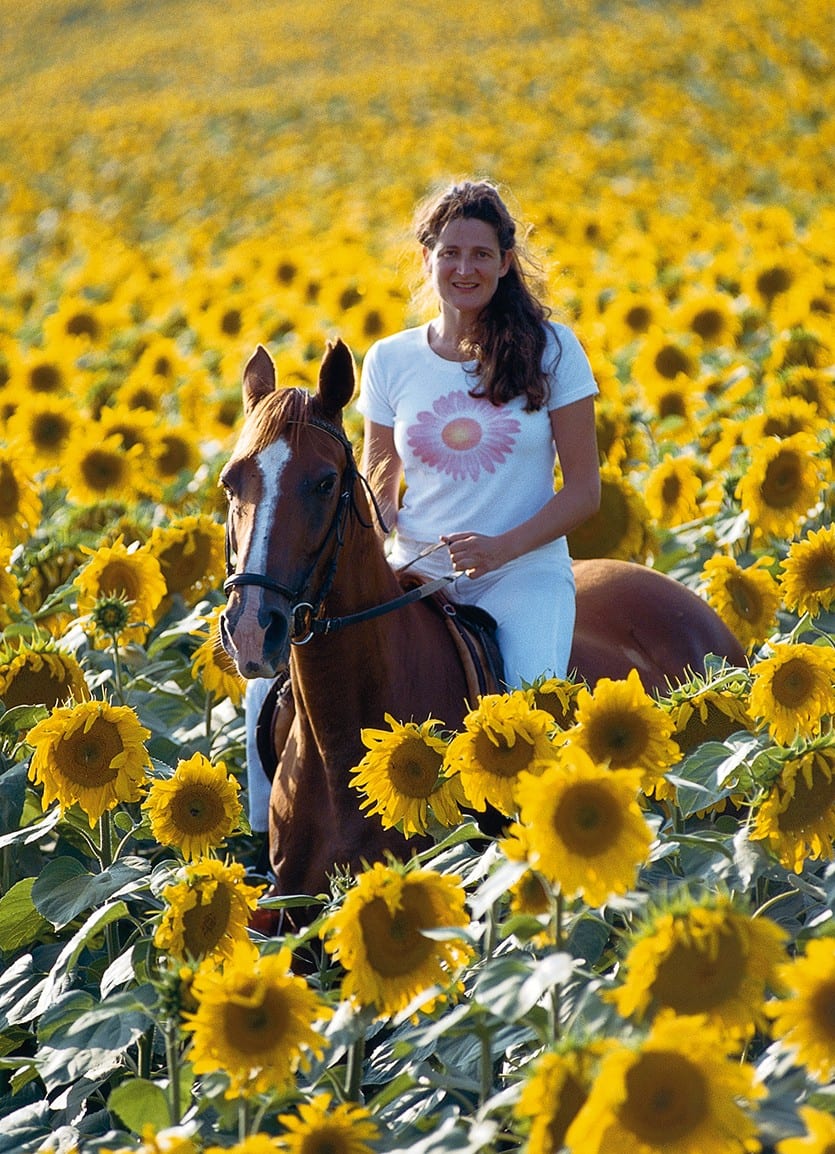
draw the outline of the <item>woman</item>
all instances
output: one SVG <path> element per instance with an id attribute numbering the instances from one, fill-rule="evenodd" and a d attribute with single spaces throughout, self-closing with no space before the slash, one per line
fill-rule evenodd
<path id="1" fill-rule="evenodd" d="M 518 687 L 539 677 L 566 675 L 574 626 L 574 583 L 565 535 L 598 510 L 600 485 L 593 405 L 597 388 L 586 356 L 571 329 L 553 322 L 525 279 L 517 244 L 515 222 L 492 182 L 465 182 L 452 186 L 418 213 L 416 233 L 440 312 L 431 322 L 377 341 L 365 358 L 358 406 L 365 419 L 363 469 L 375 489 L 388 524 L 395 528 L 391 558 L 395 566 L 409 565 L 426 576 L 457 575 L 448 593 L 454 602 L 479 605 L 496 619 L 508 686 Z M 562 472 L 562 487 L 554 492 L 555 453 Z M 406 489 L 400 505 L 401 479 Z"/>

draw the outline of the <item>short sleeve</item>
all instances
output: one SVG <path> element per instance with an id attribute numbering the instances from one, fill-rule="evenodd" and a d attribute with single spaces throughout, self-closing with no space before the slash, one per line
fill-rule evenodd
<path id="1" fill-rule="evenodd" d="M 371 346 L 363 361 L 361 372 L 360 392 L 355 406 L 361 414 L 376 424 L 392 428 L 395 423 L 395 414 L 386 383 L 386 378 L 381 361 L 379 343 Z"/>
<path id="2" fill-rule="evenodd" d="M 588 357 L 575 333 L 566 325 L 552 324 L 548 326 L 553 336 L 544 355 L 550 363 L 549 373 L 551 392 L 548 403 L 549 411 L 563 407 L 585 397 L 598 395 L 598 389 Z M 558 352 L 556 344 L 558 339 L 560 348 Z"/>

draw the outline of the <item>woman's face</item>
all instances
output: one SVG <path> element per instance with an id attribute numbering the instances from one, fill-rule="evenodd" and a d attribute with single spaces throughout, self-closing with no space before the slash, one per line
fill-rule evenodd
<path id="1" fill-rule="evenodd" d="M 512 258 L 510 253 L 502 253 L 499 247 L 497 232 L 491 224 L 475 218 L 459 218 L 451 221 L 442 229 L 433 248 L 423 250 L 424 260 L 435 290 L 443 305 L 459 313 L 477 315 L 493 297 L 500 279 L 508 270 Z"/>

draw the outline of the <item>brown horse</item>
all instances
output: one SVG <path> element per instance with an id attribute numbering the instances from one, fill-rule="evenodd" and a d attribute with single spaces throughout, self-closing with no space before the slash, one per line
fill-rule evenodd
<path id="1" fill-rule="evenodd" d="M 402 721 L 435 718 L 455 729 L 466 712 L 467 686 L 460 660 L 444 618 L 419 599 L 402 605 L 403 589 L 387 560 L 375 521 L 375 509 L 342 426 L 342 411 L 353 395 L 355 380 L 352 356 L 341 340 L 325 352 L 316 394 L 297 388 L 277 389 L 273 361 L 260 346 L 245 368 L 243 386 L 245 422 L 237 445 L 220 478 L 229 500 L 227 605 L 220 623 L 225 646 L 245 678 L 272 678 L 289 668 L 296 712 L 279 757 L 270 801 L 270 852 L 278 894 L 321 892 L 335 864 L 357 865 L 403 847 L 400 837 L 362 814 L 347 778 L 365 753 L 359 734 L 363 727 L 384 727 L 385 712 Z M 591 685 L 603 676 L 619 679 L 636 667 L 647 690 L 662 689 L 701 667 L 709 652 L 742 665 L 743 651 L 706 602 L 671 578 L 636 564 L 603 560 L 576 563 L 577 619 L 571 666 Z M 375 615 L 375 609 L 394 602 L 398 609 Z"/>

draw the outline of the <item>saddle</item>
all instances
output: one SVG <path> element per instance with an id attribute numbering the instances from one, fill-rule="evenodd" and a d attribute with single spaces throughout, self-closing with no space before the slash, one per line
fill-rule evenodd
<path id="1" fill-rule="evenodd" d="M 452 601 L 442 589 L 426 597 L 426 602 L 446 623 L 460 660 L 466 681 L 468 706 L 474 707 L 480 696 L 501 692 L 504 687 L 504 666 L 496 635 L 496 622 L 490 614 L 475 606 L 462 605 Z M 255 739 L 260 761 L 269 779 L 273 779 L 277 766 L 277 749 L 283 748 L 295 713 L 290 676 L 286 674 L 274 681 L 262 705 L 255 727 Z M 413 573 L 399 575 L 404 592 L 423 584 L 427 580 Z"/>

